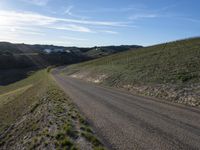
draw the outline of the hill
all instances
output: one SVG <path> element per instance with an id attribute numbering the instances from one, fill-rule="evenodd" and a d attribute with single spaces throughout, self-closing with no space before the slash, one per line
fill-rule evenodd
<path id="1" fill-rule="evenodd" d="M 119 52 L 128 50 L 131 48 L 138 48 L 141 46 L 116 46 L 100 47 L 84 48 L 72 47 L 68 47 L 49 45 L 36 45 L 18 44 L 14 44 L 6 42 L 0 42 L 0 69 L 2 69 L 25 68 L 34 66 L 41 67 L 51 65 L 63 65 L 75 63 L 104 56 Z"/>
<path id="2" fill-rule="evenodd" d="M 200 72 L 199 68 L 200 64 L 200 38 L 193 38 L 191 39 L 181 40 L 157 45 L 138 49 L 136 50 L 124 52 L 98 59 L 78 64 L 73 65 L 67 68 L 65 72 L 70 75 L 74 77 L 115 87 L 126 89 L 132 92 L 150 96 L 158 97 L 167 100 L 196 106 L 200 104 Z"/>
<path id="3" fill-rule="evenodd" d="M 6 42 L 0 42 L 0 85 L 4 85 L 17 81 L 26 77 L 28 72 L 34 70 L 35 70 L 49 66 L 54 65 L 54 66 L 65 65 L 82 62 L 84 61 L 93 59 L 104 56 L 119 52 L 126 50 L 130 50 L 129 49 L 128 45 L 124 50 L 124 46 L 114 47 L 109 47 L 109 49 L 106 49 L 106 47 L 101 48 L 101 50 L 99 47 L 98 51 L 94 50 L 94 48 L 88 48 L 68 47 L 49 45 L 36 45 L 18 44 L 14 44 Z M 132 47 L 137 48 L 140 46 L 129 46 Z"/>
<path id="4" fill-rule="evenodd" d="M 56 85 L 56 84 L 49 73 L 49 69 L 45 70 L 42 70 L 35 72 L 30 75 L 25 79 L 15 83 L 6 86 L 0 87 L 0 145 L 0 149 L 68 149 L 72 150 L 81 149 L 99 149 L 104 150 L 103 146 L 96 136 L 91 128 L 82 115 L 78 111 L 78 110 L 72 103 L 69 97 L 64 94 Z"/>
<path id="5" fill-rule="evenodd" d="M 89 49 L 91 50 L 87 50 L 84 54 L 89 57 L 95 58 L 99 58 L 105 56 L 106 56 L 120 52 L 127 51 L 131 49 L 137 49 L 142 47 L 143 46 L 131 45 L 133 46 L 127 45 L 122 45 L 120 46 L 110 46 L 94 47 Z"/>

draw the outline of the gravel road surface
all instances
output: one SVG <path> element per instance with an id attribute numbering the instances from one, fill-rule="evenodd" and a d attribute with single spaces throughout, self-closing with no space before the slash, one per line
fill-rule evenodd
<path id="1" fill-rule="evenodd" d="M 52 74 L 57 82 L 61 87 L 72 99 L 74 103 L 78 106 L 80 110 L 86 117 L 92 125 L 103 142 L 111 149 L 126 150 L 144 149 L 149 150 L 187 150 L 200 149 L 200 109 L 168 103 L 153 99 L 134 95 L 118 90 L 97 85 L 76 79 L 71 78 L 67 76 L 59 74 L 59 69 L 55 69 Z"/>

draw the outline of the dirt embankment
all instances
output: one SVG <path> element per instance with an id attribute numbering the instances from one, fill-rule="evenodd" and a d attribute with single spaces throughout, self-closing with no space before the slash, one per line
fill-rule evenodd
<path id="1" fill-rule="evenodd" d="M 107 84 L 109 79 L 108 75 L 104 73 L 100 74 L 95 74 L 94 72 L 86 71 L 79 71 L 81 72 L 77 72 L 70 75 L 71 77 L 80 79 L 98 84 L 102 84 L 111 86 L 122 89 L 127 90 L 133 93 L 138 94 L 154 97 L 173 102 L 193 106 L 199 106 L 200 104 L 200 85 L 194 84 L 193 84 L 182 86 L 170 84 L 125 84 L 118 82 L 111 84 Z"/>

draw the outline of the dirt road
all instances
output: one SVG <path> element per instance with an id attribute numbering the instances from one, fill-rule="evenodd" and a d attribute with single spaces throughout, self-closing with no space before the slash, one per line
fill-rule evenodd
<path id="1" fill-rule="evenodd" d="M 167 103 L 163 103 L 162 101 L 154 100 L 148 98 L 137 96 L 121 91 L 96 85 L 75 79 L 59 74 L 59 69 L 52 72 L 56 81 L 71 98 L 88 119 L 90 123 L 94 126 L 98 134 L 111 149 L 128 150 L 140 149 L 157 150 L 164 150 L 179 149 L 184 150 L 200 149 L 200 111 L 198 108 L 194 108 Z"/>

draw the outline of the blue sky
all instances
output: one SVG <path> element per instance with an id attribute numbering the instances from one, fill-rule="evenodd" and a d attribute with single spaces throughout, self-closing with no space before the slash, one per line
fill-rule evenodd
<path id="1" fill-rule="evenodd" d="M 18 43 L 41 44 L 51 44 L 67 46 L 80 46 L 113 45 L 130 44 L 151 45 L 168 41 L 196 36 L 200 35 L 200 0 L 118 0 L 49 0 L 0 0 L 0 41 L 6 41 Z"/>

